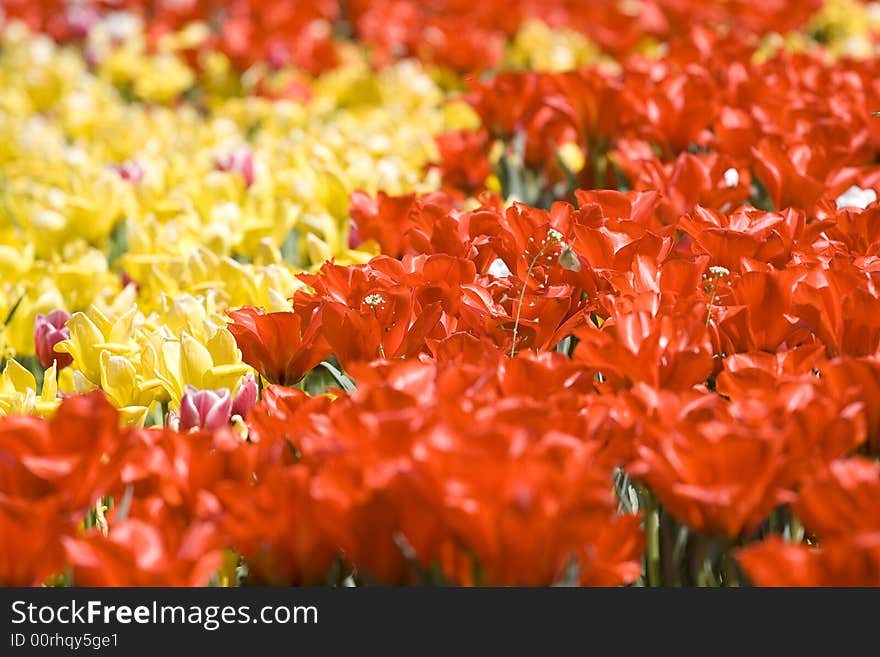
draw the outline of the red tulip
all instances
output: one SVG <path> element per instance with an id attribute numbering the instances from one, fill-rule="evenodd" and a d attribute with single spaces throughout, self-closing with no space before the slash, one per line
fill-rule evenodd
<path id="1" fill-rule="evenodd" d="M 314 312 L 304 321 L 300 315 L 292 312 L 277 312 L 267 313 L 260 309 L 246 307 L 226 313 L 234 321 L 226 326 L 233 335 L 242 354 L 242 359 L 263 375 L 270 382 L 285 385 L 294 385 L 330 354 L 330 348 L 319 332 L 322 322 L 322 313 Z"/>
<path id="2" fill-rule="evenodd" d="M 62 536 L 72 534 L 75 530 L 75 523 L 70 514 L 65 512 L 59 498 L 54 496 L 34 499 L 7 495 L 3 490 L 0 494 L 0 570 L 0 585 L 5 587 L 20 586 L 41 586 L 52 576 L 61 574 L 67 565 L 60 540 Z M 33 549 L 22 549 L 28 545 Z"/>
<path id="3" fill-rule="evenodd" d="M 736 557 L 745 572 L 754 583 L 761 586 L 848 587 L 880 586 L 880 541 L 875 535 L 864 542 L 852 542 L 844 540 L 831 540 L 816 548 L 801 544 L 790 544 L 775 536 L 740 550 Z"/>
<path id="4" fill-rule="evenodd" d="M 874 534 L 880 535 L 880 463 L 862 458 L 849 458 L 831 463 L 826 473 L 820 474 L 800 491 L 798 499 L 794 505 L 794 511 L 810 531 L 822 541 L 829 539 Z"/>
<path id="5" fill-rule="evenodd" d="M 719 411 L 716 417 L 695 420 L 681 419 L 671 427 L 653 422 L 647 429 L 649 433 L 636 447 L 637 460 L 628 468 L 630 473 L 646 482 L 662 504 L 677 520 L 692 530 L 734 538 L 749 534 L 766 518 L 775 507 L 789 498 L 785 488 L 784 468 L 786 464 L 784 435 L 764 425 L 763 418 L 748 416 L 755 409 L 744 409 L 735 417 Z"/>
<path id="6" fill-rule="evenodd" d="M 205 523 L 196 523 L 180 531 L 168 525 L 157 526 L 137 519 L 129 519 L 114 526 L 107 537 L 97 531 L 80 538 L 64 538 L 64 547 L 73 569 L 74 582 L 80 586 L 104 587 L 139 586 L 145 587 L 170 586 L 207 586 L 222 564 L 223 557 L 215 527 Z"/>

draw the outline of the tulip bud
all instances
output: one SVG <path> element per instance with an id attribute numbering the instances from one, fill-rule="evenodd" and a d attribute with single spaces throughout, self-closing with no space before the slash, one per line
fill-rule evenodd
<path id="1" fill-rule="evenodd" d="M 70 354 L 62 353 L 56 353 L 54 349 L 55 345 L 70 338 L 70 331 L 65 325 L 70 318 L 70 314 L 63 310 L 54 310 L 47 315 L 39 314 L 35 317 L 34 336 L 35 352 L 42 367 L 49 368 L 55 360 L 58 371 L 69 365 L 73 359 Z"/>
<path id="2" fill-rule="evenodd" d="M 99 22 L 100 18 L 96 10 L 92 7 L 77 5 L 72 5 L 67 9 L 66 16 L 69 31 L 71 36 L 76 39 L 85 39 L 89 34 L 93 27 Z"/>
<path id="3" fill-rule="evenodd" d="M 118 165 L 114 165 L 114 169 L 122 179 L 134 184 L 138 184 L 144 179 L 144 168 L 136 161 L 129 160 Z"/>
<path id="4" fill-rule="evenodd" d="M 85 47 L 83 53 L 84 60 L 89 70 L 93 72 L 100 64 L 102 60 L 101 53 L 93 47 Z"/>
<path id="5" fill-rule="evenodd" d="M 217 170 L 222 171 L 234 171 L 241 175 L 248 187 L 253 184 L 255 177 L 253 154 L 252 150 L 247 147 L 242 147 L 231 151 L 217 158 L 215 165 Z"/>
<path id="6" fill-rule="evenodd" d="M 184 395 L 181 400 L 179 420 L 179 431 L 186 431 L 196 429 L 214 430 L 229 424 L 231 415 L 232 400 L 228 389 L 214 390 L 198 390 L 191 386 L 186 386 Z"/>
<path id="7" fill-rule="evenodd" d="M 362 242 L 359 234 L 359 230 L 357 225 L 354 221 L 350 221 L 349 228 L 349 232 L 348 245 L 350 249 L 354 249 L 358 247 Z"/>
<path id="8" fill-rule="evenodd" d="M 133 285 L 136 292 L 141 292 L 141 287 L 138 281 L 131 277 L 125 270 L 120 270 L 120 279 L 123 287 L 128 287 L 129 285 Z"/>
<path id="9" fill-rule="evenodd" d="M 290 50 L 285 44 L 278 42 L 273 42 L 270 46 L 267 53 L 267 61 L 273 70 L 279 70 L 284 68 L 290 64 L 291 60 L 291 54 Z"/>
<path id="10" fill-rule="evenodd" d="M 233 416 L 237 415 L 242 418 L 246 418 L 247 414 L 251 408 L 257 401 L 258 389 L 254 375 L 251 373 L 247 373 L 233 402 L 231 413 Z"/>

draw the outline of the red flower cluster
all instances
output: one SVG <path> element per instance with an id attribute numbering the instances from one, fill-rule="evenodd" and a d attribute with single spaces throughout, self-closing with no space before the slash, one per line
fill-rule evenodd
<path id="1" fill-rule="evenodd" d="M 750 577 L 758 584 L 768 586 L 880 586 L 880 464 L 859 457 L 834 462 L 802 490 L 794 508 L 818 541 L 818 547 L 787 543 L 776 536 L 742 550 L 739 558 Z"/>
<path id="2" fill-rule="evenodd" d="M 490 68 L 501 62 L 506 42 L 527 19 L 539 18 L 552 26 L 577 30 L 600 45 L 606 51 L 619 57 L 631 51 L 647 37 L 665 40 L 701 25 L 719 25 L 736 37 L 786 32 L 803 26 L 821 5 L 820 0 L 802 0 L 798 2 L 765 2 L 759 6 L 740 0 L 719 3 L 677 0 L 642 0 L 637 3 L 614 3 L 601 0 L 494 0 L 476 4 L 459 0 L 211 0 L 39 0 L 5 0 L 5 15 L 24 20 L 31 28 L 63 41 L 84 38 L 103 13 L 122 9 L 142 15 L 153 40 L 198 19 L 216 29 L 207 47 L 219 47 L 242 69 L 260 61 L 278 67 L 294 64 L 314 74 L 335 64 L 334 29 L 338 20 L 345 19 L 349 30 L 372 50 L 377 65 L 412 56 L 459 71 L 469 71 Z"/>
<path id="3" fill-rule="evenodd" d="M 802 519 L 818 548 L 780 544 L 773 538 L 743 552 L 743 565 L 756 582 L 776 582 L 762 564 L 814 562 L 797 583 L 874 581 L 872 520 L 878 507 L 863 500 L 846 537 L 823 526 L 807 501 L 858 466 L 845 459 L 855 452 L 879 455 L 880 293 L 877 283 L 876 127 L 869 110 L 877 106 L 874 62 L 829 64 L 807 56 L 784 56 L 757 64 L 747 46 L 697 32 L 660 62 L 629 60 L 618 75 L 594 69 L 570 74 L 505 74 L 477 84 L 471 98 L 489 134 L 503 140 L 525 135 L 525 164 L 541 169 L 556 161 L 555 149 L 569 140 L 584 146 L 592 164 L 583 183 L 596 184 L 599 172 L 633 183 L 633 192 L 578 191 L 575 205 L 557 201 L 547 211 L 515 202 L 509 209 L 488 194 L 478 209 L 464 210 L 457 190 L 420 198 L 353 195 L 351 213 L 359 238 L 376 240 L 385 254 L 361 266 L 325 265 L 319 274 L 302 276 L 312 291 L 295 295 L 293 314 L 320 322 L 316 334 L 358 382 L 358 392 L 338 404 L 357 403 L 383 367 L 413 375 L 407 394 L 417 398 L 438 393 L 415 373 L 429 366 L 437 386 L 451 365 L 456 376 L 478 362 L 487 386 L 496 368 L 530 367 L 531 396 L 541 396 L 541 422 L 555 430 L 556 404 L 576 412 L 558 430 L 580 440 L 610 471 L 619 465 L 649 488 L 667 513 L 692 531 L 724 541 L 745 542 L 767 533 L 767 521 L 781 509 Z M 451 395 L 468 400 L 469 435 L 523 430 L 532 420 L 519 391 L 506 391 L 503 405 L 518 421 L 509 427 L 456 387 Z M 431 440 L 436 428 L 383 429 L 382 433 L 414 437 L 406 448 Z M 259 433 L 300 435 L 299 421 L 274 418 Z M 417 558 L 431 553 L 437 539 L 411 540 Z M 848 571 L 837 563 L 848 551 L 865 569 Z M 461 176 L 446 180 L 466 192 L 474 182 Z M 426 508 L 432 505 L 421 491 L 407 496 Z M 766 80 L 779 81 L 773 95 L 766 92 Z M 350 554 L 359 554 L 358 538 L 350 538 Z M 581 415 L 594 416 L 597 424 L 579 424 Z M 487 142 L 461 141 L 469 151 Z M 363 418 L 355 426 L 381 426 Z M 555 370 L 550 377 L 535 364 Z"/>
<path id="4" fill-rule="evenodd" d="M 549 585 L 574 568 L 576 582 L 595 585 L 615 585 L 634 581 L 640 573 L 642 538 L 637 515 L 618 516 L 610 478 L 616 458 L 601 438 L 608 428 L 591 419 L 580 405 L 591 386 L 563 354 L 548 355 L 474 362 L 463 357 L 441 362 L 419 359 L 361 364 L 351 369 L 359 384 L 355 392 L 332 401 L 286 388 L 270 387 L 250 416 L 256 444 L 263 456 L 256 483 L 228 484 L 222 497 L 229 512 L 229 528 L 258 580 L 279 583 L 313 582 L 322 579 L 336 558 L 352 563 L 363 580 L 397 584 L 422 582 L 434 571 L 447 583 Z M 558 377 L 559 368 L 573 372 L 567 380 Z"/>
<path id="5" fill-rule="evenodd" d="M 375 465 L 388 476 L 404 467 L 408 486 L 436 475 L 448 456 L 431 448 L 437 440 L 448 450 L 466 449 L 472 456 L 469 474 L 449 470 L 436 481 L 470 487 L 484 477 L 506 478 L 504 462 L 496 453 L 480 462 L 481 437 L 506 454 L 517 434 L 539 452 L 523 452 L 540 464 L 544 441 L 564 438 L 597 465 L 604 491 L 616 465 L 643 481 L 678 522 L 705 535 L 741 540 L 751 537 L 778 506 L 792 502 L 818 471 L 857 449 L 877 450 L 877 412 L 880 336 L 873 320 L 877 298 L 871 262 L 834 238 L 839 228 L 875 210 L 842 209 L 812 222 L 801 209 L 778 213 L 744 208 L 729 214 L 700 208 L 677 218 L 666 197 L 656 192 L 604 192 L 577 192 L 578 207 L 558 202 L 548 211 L 517 204 L 505 210 L 492 200 L 476 210 L 464 211 L 444 197 L 354 199 L 356 221 L 400 259 L 381 256 L 361 266 L 325 265 L 318 275 L 302 275 L 313 291 L 296 295 L 290 319 L 307 316 L 320 323 L 310 343 L 327 342 L 321 354 L 332 352 L 359 383 L 355 395 L 331 403 L 277 392 L 252 419 L 259 436 L 287 436 L 305 456 L 293 471 L 309 470 L 308 453 L 320 452 L 332 476 L 340 476 L 347 453 L 357 460 L 356 492 L 331 496 L 357 517 L 366 511 L 350 502 L 372 494 L 364 461 L 385 442 L 395 444 Z M 384 504 L 375 511 L 407 536 L 419 563 L 446 558 L 438 550 L 451 531 L 446 519 L 429 531 L 422 523 L 437 491 L 387 492 L 381 476 Z M 360 548 L 357 536 L 317 545 L 327 536 L 309 534 L 309 560 L 323 550 L 320 572 L 332 557 L 329 547 L 344 544 L 356 563 L 379 553 L 375 544 Z M 395 566 L 363 566 L 397 582 L 403 577 L 403 557 L 396 552 Z M 255 315 L 255 327 L 239 342 L 246 360 L 253 363 L 251 342 L 268 316 Z M 301 348 L 295 340 L 269 350 L 281 364 Z M 474 500 L 487 504 L 507 485 L 496 482 Z M 266 555 L 267 563 L 297 563 L 290 552 Z M 312 486 L 319 473 L 296 474 L 296 486 Z M 357 520 L 340 515 L 338 526 L 356 528 Z M 566 341 L 572 357 L 551 353 Z M 516 465 L 520 483 L 532 465 Z M 245 327 L 236 320 L 230 329 L 239 336 Z M 380 406 L 360 415 L 367 400 Z M 415 503 L 422 515 L 398 507 Z M 432 412 L 443 418 L 439 429 L 433 425 Z"/>
<path id="6" fill-rule="evenodd" d="M 755 37 L 718 36 L 702 27 L 670 41 L 670 53 L 658 61 L 634 56 L 621 61 L 619 71 L 593 68 L 567 73 L 508 72 L 483 80 L 473 80 L 466 99 L 474 106 L 490 136 L 507 140 L 520 132 L 525 138 L 525 162 L 555 180 L 563 177 L 556 156 L 560 145 L 572 142 L 584 150 L 587 165 L 577 176 L 582 187 L 621 187 L 662 191 L 677 214 L 693 211 L 696 206 L 728 212 L 754 196 L 749 186 L 757 178 L 767 192 L 762 201 L 778 209 L 797 207 L 809 212 L 833 212 L 834 201 L 852 186 L 871 187 L 879 177 L 874 158 L 880 136 L 880 124 L 871 114 L 879 105 L 877 60 L 842 61 L 830 66 L 818 55 L 781 54 L 764 62 L 754 60 Z M 487 137 L 479 134 L 442 138 L 443 169 L 451 186 L 462 182 L 458 164 L 470 156 L 474 143 Z"/>
<path id="7" fill-rule="evenodd" d="M 75 584 L 99 586 L 190 586 L 207 584 L 223 564 L 223 548 L 227 543 L 220 524 L 222 509 L 213 489 L 226 478 L 246 479 L 252 470 L 240 439 L 229 430 L 183 434 L 162 430 L 120 430 L 116 410 L 98 393 L 68 398 L 50 422 L 29 417 L 9 418 L 0 424 L 0 570 L 0 582 L 5 585 L 34 586 L 70 568 Z M 106 501 L 114 500 L 108 511 Z"/>
<path id="8" fill-rule="evenodd" d="M 659 539 L 661 525 L 694 544 L 723 551 L 720 582 L 738 582 L 737 566 L 757 585 L 880 585 L 880 206 L 877 202 L 880 92 L 878 61 L 826 61 L 810 54 L 755 58 L 756 34 L 800 23 L 816 3 L 697 3 L 655 0 L 621 30 L 623 3 L 517 1 L 464 6 L 458 1 L 347 3 L 354 26 L 382 58 L 410 51 L 460 69 L 494 62 L 497 41 L 532 13 L 582 29 L 613 51 L 649 34 L 677 33 L 662 59 L 624 58 L 617 72 L 596 68 L 564 74 L 507 73 L 473 82 L 468 98 L 483 121 L 482 130 L 439 138 L 446 190 L 425 196 L 351 195 L 352 242 L 373 241 L 383 254 L 362 265 L 329 264 L 300 277 L 308 289 L 295 293 L 290 313 L 248 308 L 230 311 L 229 327 L 244 357 L 269 385 L 252 407 L 254 382 L 246 394 L 246 440 L 227 425 L 238 399 L 188 390 L 180 426 L 212 430 L 119 429 L 115 412 L 97 395 L 68 398 L 52 421 L 13 417 L 0 423 L 0 582 L 35 584 L 69 569 L 76 584 L 204 584 L 214 576 L 229 582 L 240 555 L 248 583 L 335 583 L 350 575 L 359 583 L 549 584 L 561 581 L 590 585 L 656 583 L 677 547 Z M 474 206 L 463 202 L 491 173 L 491 140 L 505 142 L 503 185 L 518 175 L 544 185 L 530 205 L 483 192 Z M 572 142 L 585 154 L 583 171 L 569 171 L 558 151 Z M 341 387 L 310 396 L 320 364 Z M 333 20 L 336 3 L 302 3 L 303 10 Z M 289 3 L 253 3 L 247 11 L 260 13 Z M 732 26 L 726 34 L 694 26 L 710 22 Z M 38 543 L 45 549 L 22 554 L 16 547 Z"/>
<path id="9" fill-rule="evenodd" d="M 340 14 L 340 3 L 336 0 L 179 0 L 172 2 L 165 0 L 40 0 L 7 0 L 3 7 L 6 17 L 22 19 L 32 30 L 46 33 L 60 41 L 83 39 L 105 13 L 123 10 L 143 17 L 150 40 L 154 44 L 164 35 L 181 29 L 193 21 L 202 21 L 215 29 L 202 47 L 222 50 L 242 71 L 257 62 L 265 62 L 276 68 L 293 65 L 315 74 L 334 66 L 336 62 L 336 53 L 333 41 L 333 26 Z"/>
<path id="10" fill-rule="evenodd" d="M 635 581 L 641 570 L 642 537 L 637 515 L 618 516 L 610 481 L 616 457 L 603 438 L 609 427 L 590 418 L 576 402 L 590 385 L 577 376 L 558 381 L 559 366 L 575 370 L 561 354 L 546 357 L 441 365 L 419 360 L 365 365 L 354 370 L 360 384 L 353 396 L 312 398 L 293 388 L 271 387 L 251 413 L 252 442 L 244 442 L 229 429 L 181 434 L 168 430 L 119 430 L 116 413 L 98 393 L 66 400 L 53 421 L 17 417 L 0 424 L 2 543 L 0 581 L 8 585 L 34 585 L 70 568 L 76 585 L 205 585 L 224 565 L 224 546 L 246 556 L 251 583 L 321 583 L 337 558 L 365 581 L 396 583 L 425 581 L 431 572 L 447 581 L 474 584 L 548 584 L 568 576 L 583 584 L 614 585 Z M 98 504 L 91 530 L 76 526 Z M 17 546 L 40 544 L 43 549 L 23 552 Z M 114 499 L 105 517 L 102 500 Z M 597 400 L 596 413 L 611 415 Z"/>
<path id="11" fill-rule="evenodd" d="M 505 40 L 515 33 L 524 20 L 537 18 L 553 26 L 577 30 L 596 42 L 606 51 L 619 56 L 631 51 L 647 36 L 665 40 L 698 25 L 720 25 L 740 37 L 745 34 L 782 33 L 803 26 L 821 5 L 820 1 L 763 3 L 759 6 L 739 0 L 732 2 L 696 2 L 677 0 L 641 0 L 637 5 L 599 0 L 510 0 L 475 3 L 458 0 L 354 0 L 348 3 L 357 35 L 374 48 L 381 61 L 402 55 L 412 55 L 461 71 L 489 68 L 499 63 Z"/>

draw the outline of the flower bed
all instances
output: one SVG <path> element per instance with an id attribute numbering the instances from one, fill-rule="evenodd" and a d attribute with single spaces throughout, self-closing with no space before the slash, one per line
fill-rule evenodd
<path id="1" fill-rule="evenodd" d="M 373 2 L 220 0 L 6 3 L 0 18 L 0 416 L 0 585 L 156 586 L 249 585 L 880 585 L 880 117 L 880 11 L 860 2 L 629 2 Z"/>

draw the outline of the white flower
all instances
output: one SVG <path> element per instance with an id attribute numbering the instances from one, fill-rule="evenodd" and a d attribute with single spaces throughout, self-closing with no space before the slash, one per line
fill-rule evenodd
<path id="1" fill-rule="evenodd" d="M 732 188 L 738 186 L 740 179 L 738 171 L 734 168 L 729 168 L 724 172 L 723 176 L 725 184 L 728 188 Z"/>
<path id="2" fill-rule="evenodd" d="M 490 265 L 487 273 L 492 276 L 499 278 L 509 277 L 512 273 L 510 270 L 501 258 L 496 258 Z"/>
<path id="3" fill-rule="evenodd" d="M 550 228 L 547 233 L 547 237 L 551 242 L 556 243 L 561 243 L 564 237 L 562 233 L 556 229 Z"/>
<path id="4" fill-rule="evenodd" d="M 853 185 L 836 199 L 836 206 L 838 209 L 846 207 L 854 207 L 863 209 L 878 199 L 877 192 L 873 189 L 863 189 Z"/>

